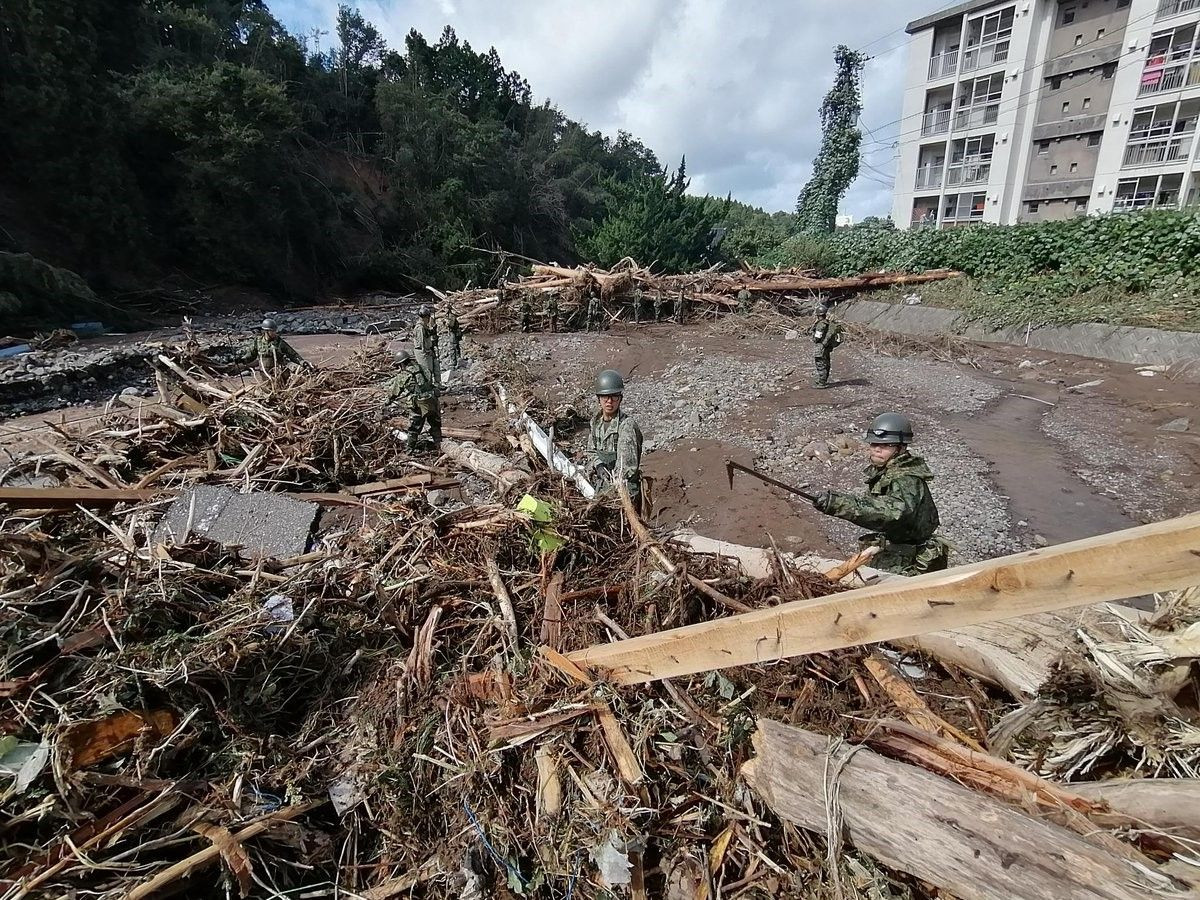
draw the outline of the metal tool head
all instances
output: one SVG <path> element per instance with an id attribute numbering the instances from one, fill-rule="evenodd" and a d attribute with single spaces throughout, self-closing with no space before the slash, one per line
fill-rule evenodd
<path id="1" fill-rule="evenodd" d="M 726 466 L 729 489 L 732 490 L 733 485 L 734 475 L 736 468 L 735 464 L 730 460 L 726 460 Z"/>

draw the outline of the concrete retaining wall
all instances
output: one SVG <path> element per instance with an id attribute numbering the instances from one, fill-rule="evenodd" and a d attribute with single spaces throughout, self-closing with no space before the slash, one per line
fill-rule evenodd
<path id="1" fill-rule="evenodd" d="M 1193 363 L 1194 369 L 1189 380 L 1200 379 L 1200 334 L 1136 327 L 1093 324 L 1036 327 L 1014 326 L 995 329 L 970 321 L 958 311 L 933 307 L 896 305 L 864 300 L 856 300 L 838 305 L 838 313 L 843 319 L 879 330 L 917 336 L 953 334 L 975 341 L 1006 344 L 1053 353 L 1063 353 L 1137 365 L 1150 364 L 1170 365 Z"/>

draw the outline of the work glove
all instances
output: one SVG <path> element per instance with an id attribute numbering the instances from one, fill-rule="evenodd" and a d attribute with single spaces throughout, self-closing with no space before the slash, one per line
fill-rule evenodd
<path id="1" fill-rule="evenodd" d="M 815 498 L 812 502 L 814 508 L 823 513 L 828 513 L 833 501 L 834 493 L 829 490 L 825 490 L 815 496 Z"/>

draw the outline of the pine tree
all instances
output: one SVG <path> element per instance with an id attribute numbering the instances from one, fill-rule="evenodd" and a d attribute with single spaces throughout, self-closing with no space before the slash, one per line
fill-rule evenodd
<path id="1" fill-rule="evenodd" d="M 820 111 L 822 127 L 822 143 L 813 165 L 813 174 L 799 195 L 796 210 L 800 230 L 811 232 L 832 232 L 835 226 L 838 203 L 859 172 L 861 135 L 857 122 L 862 109 L 860 84 L 861 72 L 868 57 L 843 45 L 835 47 L 834 57 L 837 70 L 833 86 L 824 99 Z"/>

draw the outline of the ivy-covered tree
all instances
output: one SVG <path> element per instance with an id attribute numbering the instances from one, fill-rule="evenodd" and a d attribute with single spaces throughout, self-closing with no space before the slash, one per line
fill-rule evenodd
<path id="1" fill-rule="evenodd" d="M 862 109 L 860 82 L 862 69 L 868 57 L 841 44 L 834 51 L 836 72 L 833 86 L 824 99 L 820 111 L 822 131 L 822 144 L 814 161 L 812 176 L 799 194 L 796 210 L 799 228 L 808 232 L 832 232 L 835 226 L 838 203 L 859 173 L 861 134 L 857 124 Z"/>

